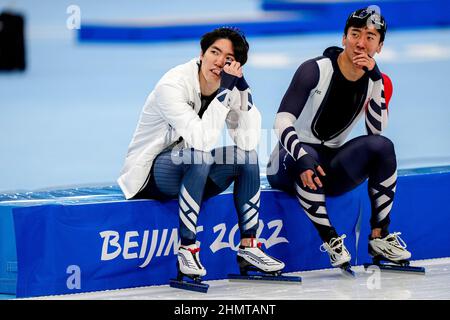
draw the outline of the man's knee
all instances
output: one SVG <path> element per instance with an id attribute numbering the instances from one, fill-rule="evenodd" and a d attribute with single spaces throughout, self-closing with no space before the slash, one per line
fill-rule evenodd
<path id="1" fill-rule="evenodd" d="M 258 156 L 255 150 L 246 151 L 241 149 L 236 146 L 226 146 L 228 147 L 219 148 L 214 150 L 213 153 L 214 160 L 216 164 L 229 164 L 233 165 L 248 164 L 253 164 L 258 165 Z"/>
<path id="2" fill-rule="evenodd" d="M 388 138 L 384 136 L 378 135 L 370 135 L 372 136 L 368 136 L 369 141 L 368 141 L 370 148 L 373 152 L 382 156 L 394 155 L 395 157 L 395 150 L 393 142 Z"/>
<path id="3" fill-rule="evenodd" d="M 237 148 L 236 149 L 236 163 L 239 164 L 254 165 L 258 165 L 258 155 L 256 151 L 254 150 L 247 151 Z"/>
<path id="4" fill-rule="evenodd" d="M 189 149 L 185 149 L 179 150 L 175 152 L 172 152 L 171 156 L 173 162 L 177 164 L 190 165 L 200 165 L 205 167 L 213 165 L 214 160 L 211 152 L 205 152 L 191 148 Z"/>
<path id="5" fill-rule="evenodd" d="M 214 160 L 212 155 L 211 152 L 206 152 L 198 150 L 192 149 L 191 150 L 191 157 L 190 157 L 193 162 L 190 164 L 202 165 L 206 166 L 210 166 L 213 164 Z"/>

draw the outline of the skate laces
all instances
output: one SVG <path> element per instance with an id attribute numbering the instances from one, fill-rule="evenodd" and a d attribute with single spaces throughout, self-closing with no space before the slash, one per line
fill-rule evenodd
<path id="1" fill-rule="evenodd" d="M 345 233 L 341 236 L 336 238 L 332 238 L 330 241 L 330 243 L 323 243 L 319 248 L 321 252 L 325 252 L 329 250 L 326 249 L 326 245 L 328 245 L 331 249 L 332 250 L 338 253 L 341 253 L 343 250 L 343 239 L 347 238 L 346 237 Z"/>
<path id="2" fill-rule="evenodd" d="M 405 249 L 407 246 L 404 240 L 399 236 L 402 233 L 400 232 L 395 232 L 391 234 L 390 234 L 386 237 L 386 241 L 390 244 L 394 246 L 399 247 Z"/>

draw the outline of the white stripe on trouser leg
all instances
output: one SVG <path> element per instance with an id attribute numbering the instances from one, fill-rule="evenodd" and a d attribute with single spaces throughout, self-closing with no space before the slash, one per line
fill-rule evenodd
<path id="1" fill-rule="evenodd" d="M 312 206 L 304 201 L 299 197 L 297 198 L 304 210 L 308 217 L 313 221 L 318 224 L 326 226 L 331 226 L 329 219 L 325 218 L 321 218 L 313 216 L 311 212 L 309 212 Z M 301 196 L 310 201 L 314 202 L 325 203 L 325 194 L 314 194 L 307 192 L 302 189 L 295 183 L 295 187 L 297 191 Z M 327 214 L 326 208 L 322 205 L 320 205 L 315 213 L 320 214 Z"/>
<path id="2" fill-rule="evenodd" d="M 323 206 L 319 206 L 319 208 L 317 209 L 316 213 L 321 214 L 327 214 L 326 208 Z"/>
<path id="3" fill-rule="evenodd" d="M 329 220 L 324 218 L 319 218 L 314 216 L 309 213 L 307 209 L 304 208 L 304 211 L 311 220 L 318 224 L 326 226 L 330 226 L 331 227 Z"/>
<path id="4" fill-rule="evenodd" d="M 255 208 L 253 208 L 243 216 L 242 221 L 246 221 L 252 217 L 257 211 Z"/>
<path id="5" fill-rule="evenodd" d="M 248 201 L 251 203 L 255 203 L 259 201 L 260 195 L 260 189 L 258 189 L 258 190 L 254 196 Z"/>
<path id="6" fill-rule="evenodd" d="M 388 187 L 392 185 L 397 179 L 397 172 L 395 171 L 393 175 L 384 181 L 380 183 L 383 186 L 387 188 Z"/>
<path id="7" fill-rule="evenodd" d="M 302 207 L 306 210 L 310 208 L 311 206 L 311 205 L 306 203 L 298 197 L 297 197 Z"/>
<path id="8" fill-rule="evenodd" d="M 182 185 L 181 190 L 181 194 L 185 200 L 186 200 L 188 205 L 190 205 L 192 209 L 196 212 L 199 212 L 200 208 L 198 204 L 195 201 L 190 195 L 185 188 L 184 185 Z"/>
<path id="9" fill-rule="evenodd" d="M 180 209 L 179 216 L 180 214 L 180 218 L 185 226 L 193 233 L 196 234 L 196 229 L 194 225 L 187 219 L 184 213 Z"/>
<path id="10" fill-rule="evenodd" d="M 377 218 L 378 222 L 382 221 L 389 213 L 392 207 L 393 203 L 390 204 L 384 209 L 379 213 L 377 214 Z"/>
<path id="11" fill-rule="evenodd" d="M 241 212 L 246 212 L 248 210 L 252 207 L 253 204 L 255 206 L 259 208 L 260 198 L 260 189 L 258 189 L 257 193 L 248 201 L 250 204 L 247 203 L 243 205 L 241 209 L 243 211 Z M 252 205 L 250 205 L 251 203 Z"/>
<path id="12" fill-rule="evenodd" d="M 250 205 L 246 203 L 246 204 L 243 205 L 241 209 L 243 211 L 241 212 L 246 212 L 248 210 L 250 210 L 248 209 L 252 207 Z"/>
<path id="13" fill-rule="evenodd" d="M 301 188 L 296 184 L 295 185 L 297 190 L 300 195 L 304 198 L 310 201 L 317 202 L 325 202 L 325 195 L 323 194 L 315 194 L 307 192 Z"/>
<path id="14" fill-rule="evenodd" d="M 250 229 L 256 225 L 258 221 L 258 214 L 256 214 L 250 221 L 244 224 L 243 229 L 244 231 L 245 229 L 245 231 Z"/>
<path id="15" fill-rule="evenodd" d="M 384 195 L 382 195 L 382 196 L 378 198 L 375 200 L 376 204 L 376 206 L 377 208 L 381 206 L 388 201 L 391 200 L 388 196 Z"/>
<path id="16" fill-rule="evenodd" d="M 186 212 L 190 210 L 190 209 L 186 204 L 183 198 L 181 197 L 179 197 L 179 204 L 181 208 L 184 211 L 182 212 Z"/>
<path id="17" fill-rule="evenodd" d="M 197 215 L 193 212 L 191 211 L 187 216 L 190 218 L 194 225 L 195 224 L 196 226 L 197 222 Z"/>

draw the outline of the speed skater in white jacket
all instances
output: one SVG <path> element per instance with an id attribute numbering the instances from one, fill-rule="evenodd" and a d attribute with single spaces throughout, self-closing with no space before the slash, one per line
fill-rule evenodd
<path id="1" fill-rule="evenodd" d="M 251 264 L 262 270 L 271 272 L 284 268 L 283 263 L 266 255 L 259 248 L 255 240 L 259 222 L 260 184 L 258 158 L 255 150 L 259 142 L 261 127 L 261 116 L 253 101 L 251 91 L 243 75 L 242 67 L 247 60 L 248 44 L 243 34 L 235 28 L 224 27 L 213 30 L 201 38 L 201 56 L 172 69 L 164 75 L 146 100 L 118 182 L 127 199 L 153 199 L 162 200 L 178 198 L 181 247 L 178 257 L 180 272 L 193 276 L 201 276 L 207 273 L 200 262 L 196 242 L 196 228 L 202 201 L 224 191 L 234 182 L 234 201 L 237 213 L 241 239 L 241 249 L 238 254 L 243 260 L 252 255 Z M 225 124 L 235 144 L 214 149 L 224 128 Z"/>
<path id="2" fill-rule="evenodd" d="M 211 151 L 217 143 L 226 122 L 230 134 L 239 149 L 248 151 L 256 149 L 260 137 L 261 127 L 261 116 L 259 111 L 252 102 L 250 87 L 245 88 L 241 92 L 236 86 L 231 90 L 227 89 L 225 95 L 226 99 L 220 101 L 218 95 L 213 99 L 201 118 L 198 114 L 202 104 L 199 78 L 200 58 L 194 58 L 188 62 L 171 69 L 162 77 L 148 97 L 143 107 L 136 130 L 129 146 L 127 155 L 118 182 L 127 199 L 134 197 L 145 185 L 148 179 L 154 159 L 164 150 L 182 138 L 186 147 L 205 152 Z"/>

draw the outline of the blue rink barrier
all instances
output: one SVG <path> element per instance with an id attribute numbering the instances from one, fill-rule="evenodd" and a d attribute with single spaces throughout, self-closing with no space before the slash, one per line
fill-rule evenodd
<path id="1" fill-rule="evenodd" d="M 178 209 L 176 200 L 164 202 L 145 200 L 126 201 L 117 186 L 102 188 L 91 188 L 9 195 L 0 195 L 0 293 L 7 293 L 22 297 L 75 293 L 153 285 L 168 284 L 168 280 L 176 275 L 176 249 L 178 245 Z M 449 167 L 410 172 L 404 171 L 399 177 L 395 204 L 392 213 L 391 231 L 401 231 L 415 259 L 433 258 L 450 256 L 449 207 L 446 201 L 450 188 L 450 171 Z M 286 272 L 302 271 L 329 267 L 328 255 L 319 251 L 320 241 L 317 233 L 294 197 L 278 191 L 265 188 L 261 194 L 261 210 L 258 236 L 268 253 L 282 259 L 286 264 Z M 236 261 L 236 252 L 239 241 L 236 213 L 231 193 L 225 193 L 204 201 L 198 223 L 198 240 L 201 244 L 202 261 L 208 271 L 205 280 L 226 278 L 227 274 L 238 272 Z M 347 234 L 346 244 L 353 257 L 352 264 L 361 264 L 367 261 L 367 238 L 370 230 L 369 226 L 370 206 L 367 195 L 367 182 L 352 191 L 339 197 L 330 197 L 326 200 L 330 216 L 339 233 Z"/>
<path id="2" fill-rule="evenodd" d="M 347 18 L 349 13 L 357 9 L 373 5 L 379 6 L 388 23 L 389 30 L 401 29 L 446 27 L 450 25 L 450 1 L 444 0 L 421 0 L 407 1 L 403 0 L 367 1 L 324 1 L 262 0 L 261 4 L 264 14 L 258 17 L 252 16 L 245 18 L 217 21 L 217 17 L 209 20 L 202 19 L 188 23 L 177 20 L 170 20 L 158 23 L 152 21 L 126 24 L 112 21 L 107 22 L 83 21 L 77 33 L 77 40 L 82 43 L 112 42 L 137 43 L 158 42 L 184 40 L 197 40 L 205 33 L 215 28 L 226 25 L 233 25 L 244 31 L 247 36 L 266 36 L 308 33 L 343 31 L 343 23 Z"/>

